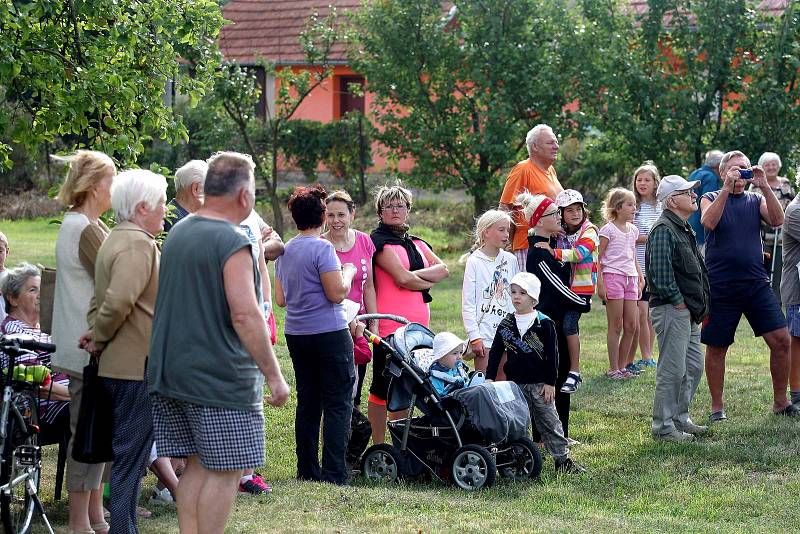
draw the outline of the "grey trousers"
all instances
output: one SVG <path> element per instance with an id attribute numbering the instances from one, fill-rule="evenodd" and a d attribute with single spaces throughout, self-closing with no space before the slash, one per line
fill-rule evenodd
<path id="1" fill-rule="evenodd" d="M 556 410 L 554 400 L 547 405 L 540 391 L 543 386 L 542 382 L 535 384 L 519 384 L 529 407 L 530 415 L 533 424 L 540 434 L 544 445 L 546 449 L 554 459 L 563 458 L 567 455 L 567 441 L 564 435 L 562 424 Z"/>
<path id="2" fill-rule="evenodd" d="M 700 343 L 700 326 L 692 321 L 688 309 L 677 309 L 671 304 L 651 308 L 651 315 L 658 342 L 659 349 L 653 410 L 652 433 L 660 435 L 667 434 L 690 422 L 689 407 L 703 374 L 704 359 Z"/>

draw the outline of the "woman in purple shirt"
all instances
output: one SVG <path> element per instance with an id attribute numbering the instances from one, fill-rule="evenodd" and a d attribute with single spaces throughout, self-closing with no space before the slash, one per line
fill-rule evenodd
<path id="1" fill-rule="evenodd" d="M 286 244 L 284 254 L 276 260 L 275 300 L 278 305 L 286 308 L 284 331 L 295 374 L 298 400 L 295 422 L 295 430 L 298 479 L 346 484 L 348 475 L 345 459 L 345 453 L 352 410 L 352 391 L 355 379 L 353 360 L 353 345 L 342 303 L 349 293 L 356 270 L 352 264 L 341 264 L 331 243 L 321 237 L 326 214 L 326 191 L 319 185 L 311 187 L 296 187 L 289 200 L 288 206 L 299 233 Z M 318 458 L 320 420 L 323 416 L 323 452 L 321 469 Z"/>

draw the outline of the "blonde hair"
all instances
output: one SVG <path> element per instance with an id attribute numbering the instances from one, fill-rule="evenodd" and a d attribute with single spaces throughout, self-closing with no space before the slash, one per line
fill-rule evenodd
<path id="1" fill-rule="evenodd" d="M 629 200 L 636 202 L 636 198 L 633 192 L 624 188 L 613 188 L 608 193 L 602 205 L 602 213 L 604 218 L 608 223 L 616 219 L 619 211 L 624 203 Z"/>
<path id="2" fill-rule="evenodd" d="M 88 150 L 78 150 L 74 155 L 64 157 L 51 155 L 53 161 L 68 164 L 69 168 L 66 179 L 60 188 L 56 200 L 65 207 L 78 207 L 82 205 L 94 186 L 103 179 L 110 175 L 116 175 L 116 167 L 112 159 L 107 155 L 101 152 Z"/>
<path id="3" fill-rule="evenodd" d="M 543 201 L 548 198 L 546 195 L 541 194 L 533 195 L 526 190 L 515 197 L 516 203 L 522 206 L 522 210 L 524 217 L 524 224 L 519 226 L 527 226 L 531 218 L 536 210 Z"/>
<path id="4" fill-rule="evenodd" d="M 635 200 L 639 205 L 642 201 L 641 196 L 636 187 L 636 177 L 643 172 L 649 172 L 653 175 L 654 183 L 653 196 L 655 200 L 657 190 L 661 180 L 660 174 L 653 161 L 647 160 L 634 171 L 631 184 L 631 188 L 634 195 Z"/>
<path id="5" fill-rule="evenodd" d="M 513 219 L 507 212 L 495 209 L 490 209 L 484 213 L 477 219 L 474 234 L 474 242 L 469 252 L 461 256 L 459 263 L 465 263 L 470 254 L 484 245 L 484 238 L 483 233 L 496 224 L 505 221 L 511 224 Z"/>
<path id="6" fill-rule="evenodd" d="M 6 235 L 2 232 L 0 232 L 0 243 L 6 244 L 5 245 L 7 249 L 10 246 Z"/>
<path id="7" fill-rule="evenodd" d="M 379 217 L 381 216 L 382 207 L 394 200 L 401 200 L 407 207 L 410 210 L 412 206 L 412 195 L 411 191 L 403 187 L 401 182 L 398 180 L 395 185 L 391 186 L 385 185 L 379 188 L 375 194 L 375 206 L 376 212 Z"/>

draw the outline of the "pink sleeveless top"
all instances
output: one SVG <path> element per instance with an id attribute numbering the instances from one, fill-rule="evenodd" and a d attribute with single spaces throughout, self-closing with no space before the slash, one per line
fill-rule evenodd
<path id="1" fill-rule="evenodd" d="M 430 310 L 428 304 L 423 301 L 422 292 L 405 289 L 397 285 L 391 276 L 376 263 L 373 275 L 376 292 L 378 313 L 395 314 L 404 317 L 413 322 L 428 326 L 430 318 Z M 402 246 L 386 244 L 384 250 L 395 252 L 405 269 L 409 269 L 409 261 L 407 253 Z M 378 332 L 381 337 L 386 337 L 402 325 L 390 320 L 380 320 Z M 425 268 L 430 265 L 425 253 L 430 250 L 422 241 L 413 240 L 421 254 Z"/>

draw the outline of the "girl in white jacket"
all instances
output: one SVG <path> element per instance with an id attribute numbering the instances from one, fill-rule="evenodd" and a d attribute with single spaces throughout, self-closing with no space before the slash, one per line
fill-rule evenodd
<path id="1" fill-rule="evenodd" d="M 489 352 L 497 327 L 506 314 L 514 311 L 509 292 L 509 282 L 519 270 L 517 260 L 513 254 L 504 250 L 509 241 L 509 232 L 512 221 L 508 213 L 497 210 L 488 210 L 477 220 L 475 232 L 475 243 L 470 252 L 462 257 L 461 261 L 466 263 L 462 291 L 462 318 L 470 343 L 470 347 L 475 356 L 474 369 L 486 372 Z"/>

